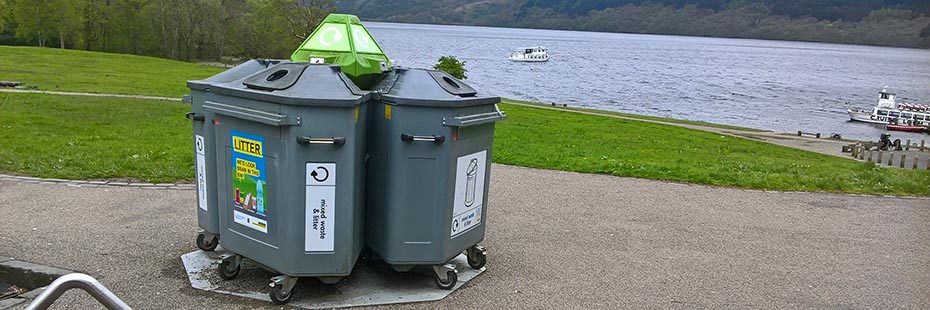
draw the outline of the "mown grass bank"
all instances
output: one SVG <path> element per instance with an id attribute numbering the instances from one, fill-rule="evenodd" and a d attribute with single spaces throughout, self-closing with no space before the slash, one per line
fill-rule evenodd
<path id="1" fill-rule="evenodd" d="M 887 169 L 846 159 L 739 138 L 667 125 L 597 116 L 563 112 L 513 105 L 503 105 L 510 117 L 498 126 L 495 137 L 494 162 L 530 167 L 684 182 L 747 188 L 795 191 L 819 191 L 875 194 L 915 195 L 930 196 L 930 172 L 909 170 Z"/>
<path id="2" fill-rule="evenodd" d="M 844 159 L 743 139 L 666 125 L 503 104 L 509 118 L 497 126 L 493 162 L 530 167 L 758 189 L 816 191 L 930 196 L 930 173 L 923 171 L 885 169 Z M 167 101 L 98 98 L 32 94 L 0 94 L 0 171 L 44 177 L 78 179 L 128 179 L 153 182 L 189 181 L 194 177 L 190 122 L 182 116 L 189 108 L 186 104 Z"/>
<path id="3" fill-rule="evenodd" d="M 5 46 L 0 46 L 0 80 L 19 81 L 30 87 L 35 87 L 40 90 L 122 94 L 179 97 L 188 93 L 185 81 L 205 78 L 222 71 L 224 69 L 190 63 L 150 57 L 46 48 Z"/>
<path id="4" fill-rule="evenodd" d="M 625 118 L 630 118 L 642 120 L 653 121 L 677 124 L 711 127 L 726 129 L 731 129 L 752 132 L 766 132 L 760 129 L 714 123 L 673 118 L 643 115 L 587 108 L 568 106 L 563 106 L 506 98 L 502 102 L 519 105 L 525 105 L 551 109 L 572 111 L 617 116 Z"/>
<path id="5" fill-rule="evenodd" d="M 35 94 L 0 94 L 0 172 L 20 174 L 49 178 L 82 179 L 121 179 L 157 182 L 187 181 L 193 179 L 193 154 L 190 121 L 183 117 L 190 107 L 179 102 L 164 101 Z"/>

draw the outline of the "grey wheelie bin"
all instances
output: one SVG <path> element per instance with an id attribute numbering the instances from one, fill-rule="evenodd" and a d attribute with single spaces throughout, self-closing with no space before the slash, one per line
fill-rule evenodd
<path id="1" fill-rule="evenodd" d="M 506 117 L 497 107 L 501 98 L 480 95 L 473 88 L 441 71 L 398 68 L 376 87 L 378 100 L 371 103 L 369 123 L 369 153 L 366 213 L 366 245 L 378 256 L 398 271 L 406 271 L 418 265 L 433 266 L 437 287 L 450 290 L 457 282 L 456 270 L 447 263 L 465 250 L 471 268 L 481 269 L 486 261 L 485 249 L 478 244 L 484 239 L 488 197 L 488 183 L 495 122 Z"/>
<path id="2" fill-rule="evenodd" d="M 188 81 L 187 85 L 191 91 L 190 95 L 185 96 L 184 100 L 191 104 L 191 111 L 185 116 L 192 121 L 193 126 L 198 205 L 197 212 L 199 226 L 202 230 L 198 234 L 196 240 L 197 247 L 205 251 L 213 251 L 218 244 L 219 220 L 217 204 L 215 157 L 211 155 L 215 152 L 213 117 L 212 113 L 206 113 L 203 109 L 204 102 L 211 99 L 210 84 L 215 83 L 229 82 L 255 73 L 279 62 L 275 60 L 250 60 L 235 67 L 203 80 Z"/>
<path id="3" fill-rule="evenodd" d="M 272 279 L 270 297 L 275 304 L 289 302 L 298 277 L 316 277 L 325 283 L 333 283 L 350 274 L 363 246 L 365 166 L 365 117 L 369 94 L 357 88 L 337 66 L 283 62 L 249 76 L 227 83 L 214 83 L 210 86 L 213 97 L 203 103 L 203 110 L 213 114 L 215 131 L 217 184 L 219 212 L 220 244 L 234 255 L 225 256 L 218 269 L 221 279 L 232 279 L 237 275 L 244 257 L 279 275 Z"/>

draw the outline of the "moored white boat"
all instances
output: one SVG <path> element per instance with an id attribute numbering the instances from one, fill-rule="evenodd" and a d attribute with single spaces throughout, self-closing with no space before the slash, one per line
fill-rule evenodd
<path id="1" fill-rule="evenodd" d="M 522 62 L 544 62 L 549 60 L 549 56 L 548 51 L 545 47 L 539 46 L 534 47 L 530 47 L 524 48 L 512 51 L 510 56 L 507 58 L 511 61 Z"/>
<path id="2" fill-rule="evenodd" d="M 878 124 L 895 124 L 899 125 L 927 127 L 930 122 L 930 106 L 926 105 L 907 103 L 900 103 L 896 102 L 896 95 L 887 91 L 887 87 L 878 93 L 880 96 L 876 106 L 870 110 L 854 109 L 848 109 L 847 112 L 851 120 L 854 121 Z"/>

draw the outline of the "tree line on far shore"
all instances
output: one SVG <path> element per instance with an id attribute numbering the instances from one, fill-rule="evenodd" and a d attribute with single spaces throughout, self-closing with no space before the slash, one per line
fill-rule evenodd
<path id="1" fill-rule="evenodd" d="M 336 10 L 331 0 L 53 0 L 0 0 L 0 45 L 26 45 L 145 55 L 184 60 L 221 60 L 225 57 L 240 58 L 265 57 L 287 57 L 326 15 Z"/>
<path id="2" fill-rule="evenodd" d="M 638 33 L 812 41 L 924 48 L 930 48 L 930 1 L 924 0 L 519 0 L 507 1 L 459 0 L 157 0 L 0 0 L 0 45 L 26 45 L 145 55 L 184 60 L 203 60 L 218 61 L 262 57 L 287 57 L 326 15 L 338 9 L 371 20 L 424 23 L 455 24 Z"/>
<path id="3" fill-rule="evenodd" d="M 930 48 L 930 1 L 926 0 L 523 0 L 501 1 L 473 0 L 337 0 L 337 7 L 358 14 L 362 19 L 399 22 L 474 25 L 633 33 L 790 40 L 925 48 Z"/>

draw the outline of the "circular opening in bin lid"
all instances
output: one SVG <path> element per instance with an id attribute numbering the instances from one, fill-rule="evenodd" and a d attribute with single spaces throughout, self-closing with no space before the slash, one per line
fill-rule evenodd
<path id="1" fill-rule="evenodd" d="M 461 88 L 455 81 L 448 77 L 444 76 L 441 78 L 447 83 L 456 88 Z"/>
<path id="2" fill-rule="evenodd" d="M 288 74 L 290 72 L 287 70 L 283 70 L 283 69 L 274 72 L 266 78 L 266 81 L 271 82 L 278 80 L 282 78 Z"/>

